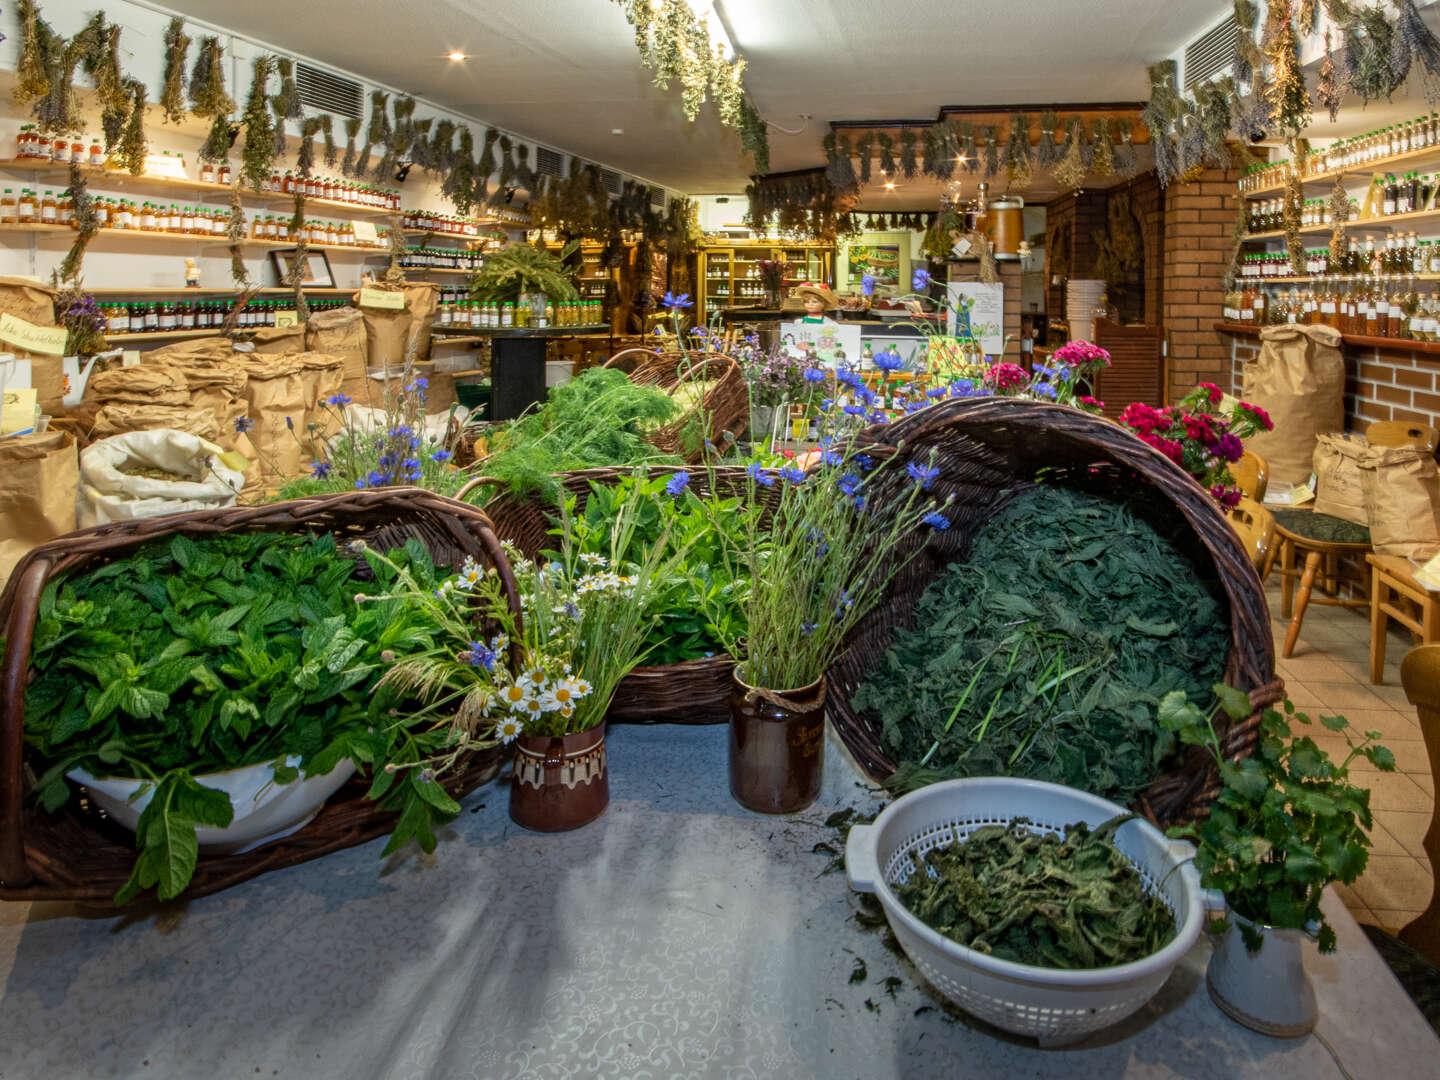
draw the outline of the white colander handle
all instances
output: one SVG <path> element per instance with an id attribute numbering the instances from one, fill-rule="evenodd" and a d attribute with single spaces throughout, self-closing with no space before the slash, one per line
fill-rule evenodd
<path id="1" fill-rule="evenodd" d="M 845 855 L 847 879 L 851 888 L 857 892 L 874 894 L 880 874 L 877 851 L 878 831 L 875 826 L 857 825 L 851 828 L 848 835 Z"/>

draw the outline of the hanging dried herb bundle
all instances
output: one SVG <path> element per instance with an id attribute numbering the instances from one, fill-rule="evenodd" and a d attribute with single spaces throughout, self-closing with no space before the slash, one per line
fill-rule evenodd
<path id="1" fill-rule="evenodd" d="M 303 120 L 303 111 L 294 75 L 294 62 L 290 58 L 276 57 L 275 62 L 280 81 L 278 93 L 270 99 L 275 118 L 274 133 L 276 156 L 284 156 L 287 152 L 287 122 Z"/>
<path id="2" fill-rule="evenodd" d="M 1332 53 L 1331 33 L 1328 27 L 1325 33 L 1325 55 L 1318 71 L 1315 96 L 1317 106 L 1326 110 L 1332 123 L 1337 121 L 1341 100 L 1341 95 L 1336 79 L 1336 69 Z"/>
<path id="3" fill-rule="evenodd" d="M 956 126 L 956 136 L 958 140 L 958 152 L 957 156 L 964 159 L 960 164 L 965 171 L 976 174 L 981 168 L 981 161 L 977 146 L 973 123 L 966 121 L 961 121 Z"/>
<path id="4" fill-rule="evenodd" d="M 196 62 L 192 71 L 189 86 L 189 99 L 192 112 L 201 117 L 228 118 L 236 106 L 226 92 L 223 61 L 224 50 L 217 36 L 206 36 L 201 40 Z"/>
<path id="5" fill-rule="evenodd" d="M 84 31 L 69 40 L 55 34 L 37 15 L 34 20 L 34 37 L 42 54 L 47 77 L 46 91 L 35 100 L 34 113 L 41 131 L 67 134 L 83 130 L 83 121 L 73 83 L 76 70 L 87 51 Z M 24 83 L 17 83 L 16 94 L 18 100 Z"/>
<path id="6" fill-rule="evenodd" d="M 242 315 L 261 288 L 257 285 L 248 284 L 239 246 L 231 245 L 232 271 L 237 282 L 244 282 L 218 332 L 222 335 L 230 335 L 235 333 Z"/>
<path id="7" fill-rule="evenodd" d="M 1178 174 L 1178 164 L 1172 139 L 1172 124 L 1178 104 L 1178 92 L 1176 86 L 1177 65 L 1172 59 L 1149 66 L 1148 70 L 1151 86 L 1151 96 L 1142 113 L 1142 120 L 1149 131 L 1154 152 L 1156 172 L 1161 185 L 1166 187 Z"/>
<path id="8" fill-rule="evenodd" d="M 1027 178 L 1030 174 L 1033 161 L 1032 149 L 1029 140 L 1030 116 L 1026 114 L 1017 114 L 1012 119 L 1004 157 L 1005 167 L 1013 182 L 1017 174 L 1024 174 Z"/>
<path id="9" fill-rule="evenodd" d="M 164 121 L 170 123 L 181 123 L 186 117 L 185 90 L 185 75 L 191 38 L 184 33 L 184 20 L 178 16 L 170 20 L 164 35 L 165 53 L 162 92 L 159 103 L 162 109 Z"/>
<path id="10" fill-rule="evenodd" d="M 225 115 L 215 117 L 199 152 L 202 161 L 217 162 L 223 161 L 227 157 L 235 136 L 238 132 L 238 127 L 232 124 Z"/>
<path id="11" fill-rule="evenodd" d="M 323 136 L 323 158 L 327 168 L 334 168 L 339 158 L 339 152 L 334 133 L 331 114 L 325 113 L 320 115 L 323 121 L 321 128 L 321 132 Z"/>
<path id="12" fill-rule="evenodd" d="M 57 284 L 74 281 L 78 289 L 81 266 L 85 250 L 100 227 L 95 212 L 94 201 L 90 195 L 82 173 L 77 163 L 71 162 L 69 169 L 69 188 L 72 199 L 77 236 L 71 247 L 60 264 L 55 276 Z"/>
<path id="13" fill-rule="evenodd" d="M 131 103 L 113 155 L 120 167 L 137 176 L 143 174 L 148 145 L 144 130 L 144 119 L 147 103 L 147 92 L 144 83 L 132 77 L 127 77 L 124 82 Z"/>
<path id="14" fill-rule="evenodd" d="M 507 190 L 511 188 L 514 177 L 514 165 L 511 154 L 512 143 L 508 135 L 501 135 L 498 140 L 499 156 L 499 173 L 496 185 L 486 202 L 489 207 L 497 209 L 507 205 Z"/>
<path id="15" fill-rule="evenodd" d="M 1093 126 L 1093 140 L 1091 148 L 1091 171 L 1098 176 L 1108 176 L 1114 172 L 1114 149 L 1111 137 L 1109 119 L 1103 117 L 1096 120 Z"/>
<path id="16" fill-rule="evenodd" d="M 1057 144 L 1055 138 L 1060 122 L 1057 114 L 1052 110 L 1045 110 L 1040 119 L 1040 138 L 1034 150 L 1034 162 L 1042 168 L 1052 168 L 1060 159 L 1060 148 Z"/>
<path id="17" fill-rule="evenodd" d="M 1128 119 L 1114 118 L 1110 123 L 1112 134 L 1113 158 L 1113 167 L 1116 175 L 1126 179 L 1131 179 L 1138 174 L 1138 161 L 1134 150 L 1132 124 Z"/>
<path id="18" fill-rule="evenodd" d="M 859 164 L 858 171 L 858 178 L 861 185 L 866 184 L 870 180 L 872 164 L 872 153 L 874 138 L 873 133 L 866 132 L 855 141 L 856 152 Z"/>
<path id="19" fill-rule="evenodd" d="M 497 166 L 494 148 L 500 134 L 493 129 L 486 129 L 479 161 L 476 167 L 473 201 L 477 206 L 487 199 L 489 179 L 496 172 Z M 574 161 L 572 160 L 571 184 L 578 182 Z"/>
<path id="20" fill-rule="evenodd" d="M 303 191 L 297 190 L 294 196 L 294 211 L 290 225 L 290 234 L 295 240 L 295 247 L 289 258 L 284 283 L 293 289 L 298 322 L 302 325 L 308 322 L 309 310 L 304 292 L 308 255 L 307 231 L 305 227 L 305 213 L 306 197 Z M 313 132 L 311 142 L 313 147 Z"/>
<path id="21" fill-rule="evenodd" d="M 356 140 L 359 134 L 361 123 L 361 119 L 354 117 L 347 117 L 344 122 L 346 137 L 346 144 L 340 167 L 342 175 L 349 177 L 354 177 L 360 175 L 356 160 Z"/>
<path id="22" fill-rule="evenodd" d="M 1054 177 L 1061 190 L 1077 190 L 1082 186 L 1089 171 L 1086 162 L 1086 144 L 1081 120 L 1077 118 L 1072 120 L 1066 142 L 1064 155 L 1053 171 Z"/>
<path id="23" fill-rule="evenodd" d="M 985 125 L 981 128 L 980 137 L 985 143 L 983 172 L 986 178 L 991 178 L 999 173 L 1001 166 L 998 125 Z"/>
<path id="24" fill-rule="evenodd" d="M 1249 232 L 1249 204 L 1244 197 L 1236 197 L 1236 213 L 1229 236 L 1227 250 L 1226 269 L 1223 279 L 1222 291 L 1231 292 L 1236 288 L 1240 272 L 1241 257 L 1244 251 L 1244 244 Z"/>
<path id="25" fill-rule="evenodd" d="M 767 174 L 770 169 L 770 154 L 767 125 L 749 99 L 742 95 L 739 102 L 738 131 L 742 150 L 752 156 L 753 170 L 756 174 Z"/>
<path id="26" fill-rule="evenodd" d="M 389 95 L 382 91 L 376 90 L 371 92 L 371 110 L 364 143 L 359 152 L 356 165 L 355 176 L 365 176 L 370 170 L 370 149 L 378 144 L 383 149 L 389 142 L 392 133 L 388 107 Z"/>
<path id="27" fill-rule="evenodd" d="M 1200 141 L 1197 157 L 1191 161 L 1222 169 L 1229 164 L 1229 155 L 1226 144 L 1232 120 L 1231 106 L 1235 96 L 1233 82 L 1227 77 L 1205 83 L 1196 88 L 1193 107 Z"/>
<path id="28" fill-rule="evenodd" d="M 455 122 L 448 120 L 440 120 L 435 126 L 428 151 L 427 156 L 431 168 L 438 173 L 446 174 L 453 168 L 455 161 L 454 139 L 456 132 Z"/>
<path id="29" fill-rule="evenodd" d="M 328 144 L 332 142 L 331 131 L 332 122 L 330 114 L 323 113 L 304 119 L 301 125 L 302 138 L 296 161 L 296 169 L 300 176 L 307 178 L 311 176 L 315 160 L 314 147 L 316 136 L 323 133 Z"/>
<path id="30" fill-rule="evenodd" d="M 238 174 L 251 188 L 258 191 L 270 176 L 277 154 L 275 132 L 271 119 L 267 94 L 267 85 L 274 68 L 274 56 L 263 55 L 254 59 L 252 81 L 243 117 L 245 137 Z"/>
<path id="31" fill-rule="evenodd" d="M 1065 827 L 1063 839 L 1054 832 L 1032 833 L 1027 819 L 976 828 L 965 840 L 930 849 L 922 858 L 923 865 L 894 889 L 898 899 L 926 925 L 961 945 L 1009 962 L 1053 969 L 1101 969 L 1138 961 L 1163 949 L 1176 935 L 1175 919 L 1158 891 L 1152 893 L 1132 863 L 1113 843 L 1117 829 L 1136 815 L 1124 814 L 1092 829 L 1082 821 Z"/>
<path id="32" fill-rule="evenodd" d="M 430 134 L 430 129 L 434 121 L 433 117 L 415 121 L 407 126 L 407 138 L 408 152 L 402 152 L 401 159 L 402 163 L 406 158 L 414 165 L 427 170 L 432 170 Z"/>
<path id="33" fill-rule="evenodd" d="M 1318 25 L 1319 7 L 1319 0 L 1300 0 L 1298 10 L 1298 21 L 1300 33 L 1308 36 L 1316 31 Z"/>
<path id="34" fill-rule="evenodd" d="M 1407 73 L 1417 60 L 1426 73 L 1426 96 L 1433 102 L 1436 98 L 1436 80 L 1440 78 L 1440 42 L 1423 20 L 1413 0 L 1393 0 L 1397 10 L 1391 47 L 1391 65 L 1397 72 L 1403 68 Z"/>
<path id="35" fill-rule="evenodd" d="M 18 0 L 17 13 L 22 32 L 20 57 L 13 96 L 16 103 L 22 106 L 38 101 L 50 93 L 52 72 L 59 62 L 60 54 L 63 50 L 63 41 L 40 16 L 33 0 Z"/>
<path id="36" fill-rule="evenodd" d="M 100 12 L 95 14 L 80 35 L 83 42 L 82 68 L 92 81 L 102 112 L 113 110 L 123 114 L 128 110 L 129 100 L 123 85 L 123 78 L 119 65 L 119 45 L 121 26 L 108 24 L 104 14 Z"/>
<path id="37" fill-rule="evenodd" d="M 246 237 L 246 226 L 240 191 L 241 178 L 237 177 L 231 188 L 227 234 L 231 259 L 232 280 L 243 289 L 248 289 L 250 284 L 248 271 L 244 262 L 242 245 Z M 234 330 L 234 324 L 227 318 L 228 329 Z M 238 323 L 238 314 L 232 310 L 233 316 Z"/>
<path id="38" fill-rule="evenodd" d="M 880 132 L 876 138 L 880 153 L 879 167 L 882 175 L 893 177 L 897 171 L 897 164 L 893 154 L 894 139 L 888 133 Z"/>
<path id="39" fill-rule="evenodd" d="M 899 166 L 901 174 L 907 179 L 914 179 L 918 172 L 917 149 L 917 133 L 906 127 L 901 134 L 901 150 Z"/>
<path id="40" fill-rule="evenodd" d="M 1271 81 L 1267 92 L 1275 129 L 1282 134 L 1294 137 L 1308 124 L 1310 116 L 1310 99 L 1300 65 L 1298 36 L 1294 26 L 1292 0 L 1270 0 L 1264 55 L 1270 66 Z"/>
<path id="41" fill-rule="evenodd" d="M 470 212 L 475 174 L 473 134 L 468 127 L 461 125 L 459 129 L 459 137 L 453 163 L 442 181 L 442 193 L 455 205 L 457 213 L 464 215 Z"/>
<path id="42" fill-rule="evenodd" d="M 1235 0 L 1233 7 L 1233 18 L 1236 35 L 1235 58 L 1232 67 L 1232 76 L 1238 84 L 1245 84 L 1250 81 L 1256 68 L 1262 65 L 1263 57 L 1255 40 L 1255 29 L 1259 11 L 1253 0 Z"/>
<path id="43" fill-rule="evenodd" d="M 1394 26 L 1387 12 L 1380 5 L 1353 7 L 1345 0 L 1324 0 L 1325 11 L 1339 27 L 1343 36 L 1346 85 L 1365 102 L 1389 98 L 1403 83 L 1408 74 L 1408 50 L 1404 52 L 1404 70 L 1397 70 L 1393 48 Z"/>
<path id="44" fill-rule="evenodd" d="M 1344 185 L 1344 173 L 1336 175 L 1334 186 L 1328 200 L 1328 208 L 1332 225 L 1332 232 L 1329 247 L 1330 264 L 1334 266 L 1340 266 L 1347 252 L 1347 224 L 1351 209 L 1349 196 Z"/>
<path id="45" fill-rule="evenodd" d="M 1270 105 L 1267 99 L 1267 83 L 1263 71 L 1258 68 L 1253 72 L 1249 94 L 1241 94 L 1237 84 L 1231 106 L 1231 122 L 1233 128 L 1241 140 L 1257 143 L 1268 137 L 1272 121 Z"/>
<path id="46" fill-rule="evenodd" d="M 416 103 L 411 96 L 395 99 L 393 106 L 394 122 L 384 147 L 384 153 L 372 173 L 376 183 L 391 183 L 401 161 L 412 143 L 414 135 L 413 115 Z"/>
<path id="47" fill-rule="evenodd" d="M 1291 170 L 1286 183 L 1282 215 L 1288 256 L 1294 276 L 1306 276 L 1305 251 L 1301 234 L 1302 224 L 1303 192 L 1301 179 L 1298 170 Z M 1292 141 L 1292 159 L 1298 162 L 1301 158 Z"/>

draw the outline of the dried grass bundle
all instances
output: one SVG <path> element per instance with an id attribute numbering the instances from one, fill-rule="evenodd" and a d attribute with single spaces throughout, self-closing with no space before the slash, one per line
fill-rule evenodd
<path id="1" fill-rule="evenodd" d="M 184 33 L 184 19 L 177 16 L 171 19 L 164 34 L 165 51 L 164 68 L 160 104 L 165 122 L 180 124 L 186 117 L 185 90 L 185 75 L 191 38 Z"/>

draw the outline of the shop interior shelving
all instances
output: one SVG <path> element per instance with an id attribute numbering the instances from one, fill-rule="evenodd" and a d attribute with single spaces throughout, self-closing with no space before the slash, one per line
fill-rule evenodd
<path id="1" fill-rule="evenodd" d="M 110 241 L 171 244 L 182 244 L 195 248 L 228 248 L 231 242 L 224 237 L 127 229 L 104 228 L 97 231 L 92 241 Z M 76 229 L 69 225 L 23 224 L 2 224 L 0 232 L 42 235 L 57 234 L 76 235 Z M 310 243 L 306 246 L 312 251 L 341 252 L 360 254 L 368 257 L 388 255 L 388 247 Z M 247 238 L 239 242 L 242 248 L 259 249 L 288 249 L 297 246 L 293 240 L 260 240 Z"/>
<path id="2" fill-rule="evenodd" d="M 1302 177 L 1302 185 L 1308 187 L 1333 186 L 1334 179 L 1338 176 L 1357 177 L 1363 174 L 1388 173 L 1399 171 L 1440 169 L 1440 145 L 1433 145 L 1419 149 L 1373 159 L 1369 161 L 1339 169 L 1330 169 L 1312 173 Z M 1239 193 L 1248 199 L 1271 197 L 1285 190 L 1285 182 L 1281 180 L 1255 189 L 1242 189 Z"/>
<path id="3" fill-rule="evenodd" d="M 696 318 L 703 323 L 716 310 L 724 308 L 759 307 L 763 301 L 763 288 L 758 273 L 758 263 L 767 259 L 784 259 L 793 268 L 785 283 L 787 287 L 806 281 L 831 281 L 833 272 L 834 247 L 822 245 L 786 245 L 765 241 L 709 245 L 701 252 L 699 274 L 703 286 L 697 303 Z"/>

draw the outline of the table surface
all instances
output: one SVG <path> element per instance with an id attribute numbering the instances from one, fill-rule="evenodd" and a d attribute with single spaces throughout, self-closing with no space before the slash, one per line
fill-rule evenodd
<path id="1" fill-rule="evenodd" d="M 596 823 L 566 835 L 522 831 L 507 819 L 507 788 L 495 783 L 472 794 L 432 857 L 411 851 L 382 861 L 383 840 L 270 874 L 214 896 L 138 914 L 79 916 L 66 904 L 0 904 L 0 1076 L 6 1080 L 104 1077 L 477 1078 L 525 1077 L 738 1078 L 1030 1077 L 1340 1078 L 1342 1074 L 1320 1039 L 1273 1040 L 1237 1026 L 1214 1008 L 1203 985 L 1210 945 L 1202 938 L 1149 1006 L 1118 1026 L 1065 1050 L 1042 1050 L 947 1011 L 911 968 L 850 921 L 857 900 L 814 844 L 838 840 L 822 823 L 836 807 L 869 804 L 871 797 L 836 745 L 827 748 L 825 791 L 812 811 L 780 819 L 743 812 L 727 793 L 725 726 L 615 726 L 609 739 L 612 804 Z M 1333 894 L 1325 907 L 1341 939 L 1338 954 L 1306 956 L 1320 1005 L 1320 1032 L 1355 1080 L 1436 1076 L 1439 1041 Z M 869 968 L 864 982 L 849 982 L 857 958 Z"/>

